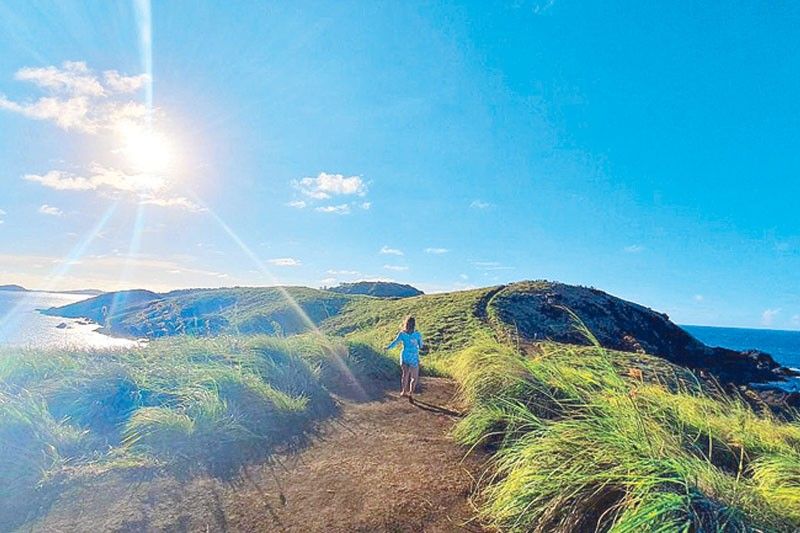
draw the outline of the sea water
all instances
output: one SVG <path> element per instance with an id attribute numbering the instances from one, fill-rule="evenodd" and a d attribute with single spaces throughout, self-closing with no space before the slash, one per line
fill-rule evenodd
<path id="1" fill-rule="evenodd" d="M 79 320 L 44 315 L 38 310 L 70 304 L 87 298 L 88 296 L 58 293 L 14 291 L 0 290 L 0 346 L 40 348 L 48 347 L 93 348 L 109 348 L 134 346 L 137 342 L 127 339 L 111 337 L 97 332 L 99 325 Z"/>
<path id="2" fill-rule="evenodd" d="M 706 345 L 722 347 L 740 351 L 754 349 L 762 351 L 772 355 L 776 362 L 786 367 L 793 368 L 800 371 L 800 331 L 737 328 L 685 325 L 681 327 Z M 781 387 L 791 390 L 800 390 L 800 378 L 794 378 L 786 382 L 780 383 Z"/>

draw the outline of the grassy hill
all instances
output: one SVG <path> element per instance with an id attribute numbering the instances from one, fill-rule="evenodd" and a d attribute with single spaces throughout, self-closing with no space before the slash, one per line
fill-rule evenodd
<path id="1" fill-rule="evenodd" d="M 683 366 L 709 372 L 725 382 L 741 384 L 779 380 L 786 371 L 768 355 L 756 352 L 744 353 L 706 346 L 669 320 L 666 315 L 610 295 L 600 290 L 545 281 L 530 281 L 474 290 L 391 299 L 297 287 L 230 288 L 185 290 L 159 295 L 146 291 L 129 291 L 107 294 L 47 311 L 51 314 L 69 317 L 84 317 L 104 325 L 108 331 L 125 336 L 155 338 L 184 334 L 207 336 L 223 334 L 262 334 L 283 336 L 317 330 L 339 336 L 349 336 L 371 342 L 376 348 L 384 345 L 394 336 L 402 319 L 409 314 L 415 315 L 431 351 L 441 357 L 464 347 L 478 330 L 492 331 L 517 344 L 550 340 L 563 343 L 586 344 L 586 340 L 573 326 L 575 316 L 586 325 L 602 346 L 610 349 L 656 355 Z"/>
<path id="2" fill-rule="evenodd" d="M 422 295 L 424 293 L 410 285 L 390 282 L 381 282 L 362 281 L 351 283 L 343 283 L 335 287 L 328 288 L 329 291 L 345 294 L 359 294 L 384 298 L 402 298 Z"/>
<path id="3" fill-rule="evenodd" d="M 224 475 L 251 461 L 265 461 L 273 451 L 296 441 L 321 418 L 335 414 L 334 395 L 351 394 L 350 380 L 366 385 L 396 374 L 397 364 L 380 350 L 395 334 L 403 317 L 414 313 L 427 342 L 423 367 L 456 379 L 467 415 L 454 427 L 454 437 L 467 448 L 480 446 L 492 455 L 476 498 L 481 521 L 501 531 L 793 531 L 800 528 L 800 420 L 790 408 L 776 414 L 749 390 L 742 395 L 694 373 L 712 371 L 732 382 L 780 378 L 781 369 L 771 358 L 709 348 L 679 329 L 664 315 L 596 290 L 537 280 L 460 292 L 389 299 L 296 287 L 187 290 L 164 294 L 126 293 L 124 300 L 112 294 L 49 311 L 67 316 L 103 317 L 110 331 L 156 339 L 140 349 L 108 352 L 3 351 L 0 355 L 0 450 L 0 476 L 0 524 L 24 525 L 26 517 L 19 509 L 40 513 L 56 487 L 111 470 L 160 468 L 185 475 L 196 469 Z"/>

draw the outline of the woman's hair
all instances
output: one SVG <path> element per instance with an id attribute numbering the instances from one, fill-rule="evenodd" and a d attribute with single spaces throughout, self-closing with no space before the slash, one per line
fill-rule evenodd
<path id="1" fill-rule="evenodd" d="M 404 320 L 402 328 L 406 333 L 413 333 L 415 330 L 415 317 L 413 316 L 409 316 Z"/>

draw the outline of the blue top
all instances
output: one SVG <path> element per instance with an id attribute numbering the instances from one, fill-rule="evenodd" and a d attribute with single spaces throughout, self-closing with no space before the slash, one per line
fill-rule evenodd
<path id="1" fill-rule="evenodd" d="M 404 331 L 400 331 L 394 340 L 388 345 L 386 349 L 389 350 L 395 347 L 398 343 L 403 342 L 403 348 L 401 358 L 401 363 L 412 366 L 419 366 L 419 352 L 423 345 L 421 334 L 417 330 L 410 334 Z"/>

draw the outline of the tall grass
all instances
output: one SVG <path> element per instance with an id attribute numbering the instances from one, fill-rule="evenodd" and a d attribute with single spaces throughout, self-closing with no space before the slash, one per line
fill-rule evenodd
<path id="1" fill-rule="evenodd" d="M 76 472 L 135 465 L 160 465 L 186 472 L 199 467 L 217 473 L 236 470 L 244 461 L 263 458 L 277 448 L 301 436 L 314 420 L 329 414 L 336 408 L 330 393 L 344 375 L 357 382 L 396 373 L 396 363 L 362 344 L 309 335 L 285 338 L 258 336 L 202 338 L 178 337 L 154 341 L 144 348 L 106 351 L 0 350 L 0 530 L 18 519 L 31 494 L 54 478 Z"/>
<path id="2" fill-rule="evenodd" d="M 494 452 L 492 473 L 483 480 L 481 518 L 501 530 L 518 531 L 795 531 L 800 526 L 800 425 L 754 412 L 745 402 L 715 389 L 701 386 L 679 369 L 661 376 L 624 371 L 648 363 L 647 357 L 612 353 L 596 346 L 588 348 L 544 343 L 536 356 L 526 357 L 486 336 L 457 356 L 451 369 L 471 410 L 455 429 L 456 439 L 470 446 L 485 446 Z"/>

